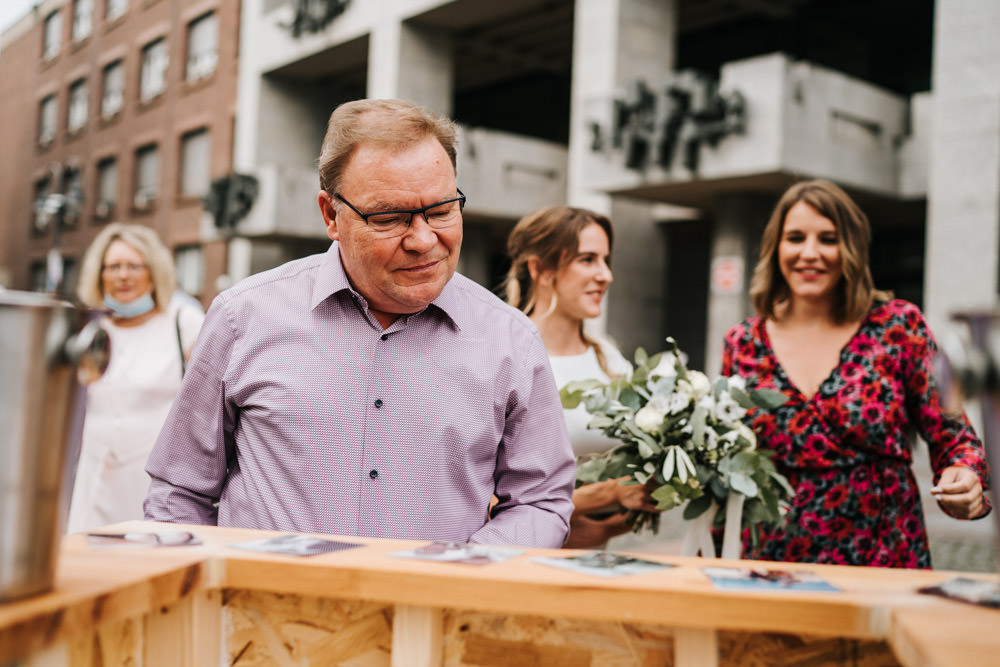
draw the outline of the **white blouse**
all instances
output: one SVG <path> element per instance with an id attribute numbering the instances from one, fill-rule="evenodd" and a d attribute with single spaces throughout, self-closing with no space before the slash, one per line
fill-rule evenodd
<path id="1" fill-rule="evenodd" d="M 575 456 L 606 451 L 621 443 L 605 436 L 601 431 L 586 428 L 592 417 L 582 404 L 571 410 L 564 410 L 564 416 Z M 591 347 L 583 354 L 567 356 L 548 356 L 555 378 L 557 387 L 561 389 L 571 381 L 590 379 L 598 379 L 605 382 L 609 381 L 609 377 L 600 367 L 595 350 Z M 599 341 L 609 367 L 614 374 L 626 375 L 631 372 L 631 366 L 615 346 L 605 341 Z"/>
<path id="2" fill-rule="evenodd" d="M 107 524 L 143 518 L 143 502 L 151 480 L 143 468 L 182 381 L 181 353 L 177 338 L 178 321 L 184 348 L 190 352 L 205 316 L 191 307 L 181 307 L 179 311 L 172 307 L 135 327 L 119 327 L 107 318 L 101 324 L 108 331 L 111 343 L 110 363 L 103 376 L 87 388 L 87 403 L 80 455 L 66 532 L 90 530 Z"/>

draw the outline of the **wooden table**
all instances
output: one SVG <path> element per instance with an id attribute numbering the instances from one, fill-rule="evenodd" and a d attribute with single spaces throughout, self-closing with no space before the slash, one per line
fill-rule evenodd
<path id="1" fill-rule="evenodd" d="M 421 542 L 339 537 L 365 546 L 306 558 L 232 549 L 228 544 L 275 535 L 264 531 L 192 527 L 204 545 L 166 548 L 94 550 L 78 534 L 65 537 L 53 592 L 0 606 L 0 665 L 20 660 L 25 665 L 356 665 L 735 665 L 746 664 L 955 665 L 1000 664 L 1000 612 L 915 593 L 916 588 L 949 578 L 959 573 L 804 565 L 843 590 L 838 593 L 723 592 L 715 589 L 700 567 L 737 563 L 693 558 L 644 556 L 678 565 L 655 573 L 606 579 L 535 564 L 529 556 L 566 556 L 568 551 L 532 549 L 511 560 L 479 567 L 388 557 L 387 553 L 418 546 Z M 120 530 L 177 530 L 177 526 L 135 522 L 114 527 Z"/>

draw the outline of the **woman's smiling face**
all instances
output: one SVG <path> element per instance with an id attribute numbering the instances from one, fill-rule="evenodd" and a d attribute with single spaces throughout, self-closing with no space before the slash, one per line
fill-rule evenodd
<path id="1" fill-rule="evenodd" d="M 835 288 L 843 276 L 843 267 L 839 235 L 833 222 L 804 201 L 800 201 L 789 209 L 784 222 L 778 248 L 778 262 L 780 270 L 787 284 L 792 299 L 832 300 Z"/>
<path id="2" fill-rule="evenodd" d="M 577 254 L 556 273 L 554 286 L 557 299 L 556 309 L 573 319 L 583 320 L 598 317 L 601 313 L 601 302 L 613 278 L 609 264 L 610 244 L 604 229 L 598 223 L 591 223 L 580 232 Z"/>

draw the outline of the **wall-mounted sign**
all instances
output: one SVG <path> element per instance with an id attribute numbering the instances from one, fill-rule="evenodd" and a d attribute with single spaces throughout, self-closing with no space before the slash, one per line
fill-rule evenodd
<path id="1" fill-rule="evenodd" d="M 337 17 L 344 12 L 349 4 L 350 0 L 292 0 L 293 12 L 293 21 L 289 24 L 282 24 L 283 28 L 289 29 L 294 37 L 298 37 L 303 33 L 315 33 L 323 30 Z"/>
<path id="2" fill-rule="evenodd" d="M 722 295 L 742 294 L 744 290 L 744 274 L 745 268 L 744 259 L 740 256 L 717 256 L 711 261 L 710 287 L 713 294 Z"/>

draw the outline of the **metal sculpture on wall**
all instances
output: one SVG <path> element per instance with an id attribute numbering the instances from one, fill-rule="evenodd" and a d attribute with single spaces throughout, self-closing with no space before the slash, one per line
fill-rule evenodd
<path id="1" fill-rule="evenodd" d="M 281 27 L 289 29 L 294 37 L 298 37 L 305 33 L 314 33 L 321 32 L 336 18 L 346 10 L 350 0 L 292 0 L 293 12 L 293 18 L 291 24 L 282 24 Z"/>
<path id="2" fill-rule="evenodd" d="M 252 207 L 258 192 L 258 180 L 254 175 L 234 173 L 212 181 L 208 194 L 204 198 L 203 203 L 205 210 L 212 215 L 215 225 L 224 235 L 231 235 L 235 232 L 236 224 L 247 215 Z"/>
<path id="3" fill-rule="evenodd" d="M 664 169 L 672 169 L 678 149 L 682 154 L 682 163 L 690 172 L 697 173 L 702 145 L 714 147 L 727 135 L 744 133 L 747 105 L 740 91 L 721 92 L 715 80 L 699 72 L 685 70 L 674 74 L 659 92 L 653 90 L 643 81 L 634 81 L 624 96 L 615 99 L 610 137 L 613 148 L 623 151 L 625 167 L 642 171 L 653 161 Z M 592 142 L 591 149 L 595 151 L 603 150 L 605 133 L 599 123 L 591 123 Z"/>

